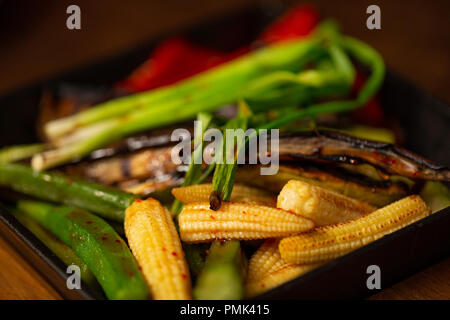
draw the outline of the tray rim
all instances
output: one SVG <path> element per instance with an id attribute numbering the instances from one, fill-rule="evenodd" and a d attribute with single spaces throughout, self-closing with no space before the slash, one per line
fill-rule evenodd
<path id="1" fill-rule="evenodd" d="M 82 290 L 65 290 L 47 275 L 43 274 L 40 268 L 36 267 L 21 247 L 25 245 L 60 278 L 59 281 L 66 281 L 68 275 L 63 271 L 67 266 L 57 257 L 37 238 L 16 219 L 9 211 L 0 204 L 0 235 L 18 251 L 21 256 L 36 269 L 51 286 L 65 298 L 93 300 L 102 298 L 91 291 L 87 285 L 82 285 Z M 137 51 L 152 47 L 157 43 L 165 38 L 198 29 L 211 23 L 209 18 L 204 21 L 194 23 L 180 30 L 173 32 L 167 32 L 143 41 L 144 45 L 135 45 L 99 59 L 74 66 L 43 78 L 9 90 L 3 91 L 0 95 L 0 102 L 4 99 L 39 89 L 45 86 L 57 83 L 72 76 L 81 74 L 87 70 L 104 65 L 109 65 L 115 61 L 128 56 Z M 255 297 L 255 299 L 274 299 L 273 295 L 278 291 L 300 285 L 308 279 L 329 270 L 343 262 L 351 260 L 383 245 L 426 224 L 430 223 L 450 214 L 450 206 L 427 217 L 373 242 L 321 266 L 314 270 Z M 433 110 L 446 117 L 450 120 L 450 107 L 447 102 L 426 91 L 412 81 L 406 79 L 400 74 L 389 68 L 386 73 L 386 77 L 390 76 L 401 80 L 430 98 L 437 103 L 432 105 Z M 232 10 L 220 18 L 225 20 L 235 12 L 243 12 L 256 9 L 254 6 L 246 6 L 237 10 Z M 380 291 L 376 291 L 359 297 L 367 297 Z M 4 236 L 12 234 L 14 239 Z M 401 280 L 401 278 L 388 285 L 389 286 Z M 21 241 L 22 245 L 16 242 Z M 256 10 L 261 10 L 257 6 Z"/>

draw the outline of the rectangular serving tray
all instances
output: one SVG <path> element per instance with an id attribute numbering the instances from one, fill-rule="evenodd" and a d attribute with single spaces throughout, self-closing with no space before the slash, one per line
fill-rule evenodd
<path id="1" fill-rule="evenodd" d="M 366 283 L 368 277 L 367 270 L 368 265 L 378 265 L 381 271 L 381 289 L 386 288 L 428 266 L 450 256 L 450 207 L 441 211 L 327 264 L 307 274 L 282 285 L 259 296 L 255 299 L 338 299 L 367 297 L 380 290 L 368 290 Z M 39 97 L 44 89 L 51 90 L 63 83 L 76 83 L 86 85 L 109 85 L 122 78 L 146 59 L 150 51 L 158 41 L 153 39 L 146 44 L 114 57 L 55 77 L 42 82 L 0 97 L 0 146 L 14 144 L 36 142 L 35 124 L 37 119 Z M 415 152 L 446 165 L 450 165 L 450 107 L 389 71 L 379 96 L 382 106 L 389 119 L 395 119 L 405 134 L 405 146 Z M 104 299 L 104 295 L 91 291 L 84 283 L 80 290 L 68 290 L 66 284 L 67 277 L 66 266 L 49 249 L 15 219 L 5 208 L 0 206 L 0 234 L 20 252 L 65 299 Z M 278 8 L 262 6 L 245 9 L 207 23 L 198 24 L 182 34 L 199 43 L 224 50 L 231 50 L 247 43 L 282 11 Z M 170 35 L 165 34 L 160 40 Z"/>

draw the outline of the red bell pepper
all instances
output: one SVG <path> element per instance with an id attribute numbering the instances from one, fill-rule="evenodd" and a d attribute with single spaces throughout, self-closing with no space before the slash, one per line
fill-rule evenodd
<path id="1" fill-rule="evenodd" d="M 129 76 L 118 84 L 119 87 L 131 92 L 136 92 L 143 91 L 174 83 L 237 57 L 249 51 L 249 49 L 244 47 L 231 53 L 224 53 L 196 45 L 180 37 L 175 37 L 162 42 L 152 53 L 148 59 Z M 307 35 L 315 27 L 319 20 L 317 12 L 310 6 L 298 6 L 290 10 L 266 29 L 257 39 L 265 44 L 269 44 L 284 40 Z"/>

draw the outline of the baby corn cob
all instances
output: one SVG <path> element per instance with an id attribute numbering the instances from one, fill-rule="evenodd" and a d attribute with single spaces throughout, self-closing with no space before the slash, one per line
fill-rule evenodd
<path id="1" fill-rule="evenodd" d="M 170 300 L 187 299 L 191 299 L 191 286 L 189 272 L 188 268 L 177 232 L 169 211 L 165 208 L 156 200 L 150 198 L 144 201 L 138 199 L 126 210 L 125 223 L 125 232 L 131 249 L 137 260 L 142 267 L 142 271 L 152 293 L 154 299 L 166 299 Z"/>
<path id="2" fill-rule="evenodd" d="M 312 229 L 315 225 L 310 220 L 283 210 L 259 205 L 254 205 L 246 203 L 236 203 L 224 202 L 219 210 L 215 211 L 211 210 L 208 202 L 203 202 L 185 205 L 178 218 L 181 239 L 186 242 L 202 242 L 217 239 L 247 240 L 256 239 L 261 239 L 286 236 L 304 232 Z"/>
<path id="3" fill-rule="evenodd" d="M 320 265 L 320 264 L 301 265 L 287 264 L 282 258 L 278 250 L 279 240 L 275 239 L 267 239 L 261 246 L 252 256 L 249 262 L 249 265 L 247 279 L 245 287 L 246 294 L 248 297 L 256 295 L 279 285 L 303 274 Z"/>
<path id="4" fill-rule="evenodd" d="M 285 264 L 277 269 L 267 274 L 261 278 L 250 281 L 247 282 L 245 288 L 246 296 L 251 297 L 262 293 L 295 278 L 310 271 L 319 266 L 319 264 L 299 265 Z"/>
<path id="5" fill-rule="evenodd" d="M 269 193 L 259 189 L 239 184 L 234 184 L 230 201 L 235 202 L 241 202 L 264 205 L 266 206 L 275 207 L 276 203 L 276 199 Z M 186 204 L 190 203 L 203 202 L 209 201 L 209 197 L 213 189 L 211 184 L 201 184 L 197 185 L 193 185 L 185 187 L 181 187 L 172 189 L 173 196 L 178 200 Z"/>
<path id="6" fill-rule="evenodd" d="M 277 200 L 277 207 L 311 219 L 317 226 L 323 226 L 340 223 L 359 218 L 375 210 L 372 206 L 358 200 L 352 199 L 329 190 L 314 186 L 302 181 L 294 180 L 290 180 L 283 188 L 280 193 Z"/>
<path id="7" fill-rule="evenodd" d="M 422 199 L 418 195 L 413 195 L 400 200 L 378 210 L 361 218 L 337 225 L 318 228 L 309 233 L 286 238 L 280 241 L 279 247 L 280 253 L 284 261 L 288 263 L 307 264 L 327 261 L 336 258 L 365 245 L 425 217 L 430 214 L 430 210 Z"/>
<path id="8" fill-rule="evenodd" d="M 249 282 L 262 278 L 270 272 L 282 267 L 286 264 L 282 259 L 278 249 L 279 240 L 275 239 L 267 239 L 251 257 L 249 261 L 249 265 L 248 269 L 247 280 Z"/>

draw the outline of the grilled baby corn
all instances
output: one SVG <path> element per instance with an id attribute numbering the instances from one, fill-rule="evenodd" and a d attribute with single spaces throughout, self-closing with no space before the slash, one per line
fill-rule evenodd
<path id="1" fill-rule="evenodd" d="M 422 199 L 418 195 L 413 195 L 400 200 L 378 210 L 361 218 L 337 225 L 318 228 L 309 233 L 286 238 L 282 240 L 279 245 L 280 254 L 286 263 L 306 264 L 329 261 L 365 245 L 427 216 L 430 212 L 430 210 Z"/>
<path id="2" fill-rule="evenodd" d="M 318 264 L 300 265 L 287 264 L 269 273 L 262 278 L 247 282 L 245 288 L 246 296 L 251 297 L 262 293 L 298 277 L 318 267 L 320 265 Z"/>
<path id="3" fill-rule="evenodd" d="M 302 181 L 294 180 L 290 180 L 283 188 L 280 193 L 277 200 L 277 207 L 311 219 L 317 226 L 324 226 L 343 222 L 361 217 L 375 210 L 372 206 L 358 200 L 352 199 L 329 190 L 314 186 Z"/>
<path id="4" fill-rule="evenodd" d="M 254 296 L 295 278 L 319 266 L 321 264 L 301 265 L 287 264 L 281 257 L 278 248 L 279 240 L 273 239 L 267 239 L 261 246 L 252 256 L 249 262 L 249 266 L 246 284 L 245 285 L 246 296 L 250 297 Z"/>
<path id="5" fill-rule="evenodd" d="M 169 211 L 165 208 L 156 200 L 150 198 L 144 201 L 137 200 L 126 210 L 125 223 L 125 232 L 131 249 L 142 269 L 142 271 L 152 293 L 154 299 L 191 299 L 191 286 L 189 272 L 188 268 L 177 232 Z"/>
<path id="6" fill-rule="evenodd" d="M 178 218 L 181 240 L 188 242 L 202 242 L 217 239 L 249 240 L 254 239 L 261 239 L 287 236 L 311 230 L 314 226 L 313 222 L 310 220 L 283 210 L 259 205 L 254 205 L 246 203 L 228 202 L 224 202 L 219 210 L 215 211 L 211 210 L 208 202 L 203 202 L 185 205 Z"/>
<path id="7" fill-rule="evenodd" d="M 234 184 L 230 201 L 235 202 L 241 202 L 264 205 L 266 206 L 275 207 L 276 203 L 276 199 L 273 198 L 270 193 L 263 191 L 263 190 L 239 184 Z M 205 202 L 209 201 L 209 197 L 213 189 L 211 184 L 201 184 L 199 185 L 194 185 L 185 187 L 181 187 L 172 189 L 172 193 L 174 197 L 183 203 L 188 204 L 188 203 Z"/>
<path id="8" fill-rule="evenodd" d="M 247 279 L 248 282 L 254 281 L 262 278 L 269 273 L 284 266 L 286 263 L 282 259 L 278 249 L 279 240 L 275 239 L 267 239 L 251 257 L 249 261 Z"/>

